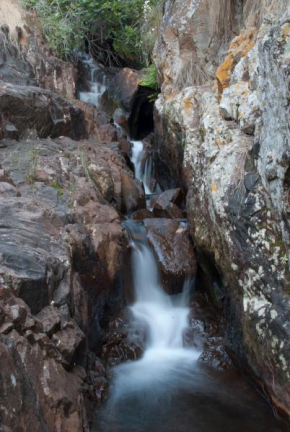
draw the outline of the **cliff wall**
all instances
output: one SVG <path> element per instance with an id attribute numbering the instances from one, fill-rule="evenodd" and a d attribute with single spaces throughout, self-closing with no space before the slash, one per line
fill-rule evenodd
<path id="1" fill-rule="evenodd" d="M 228 321 L 227 344 L 239 360 L 248 364 L 260 382 L 264 385 L 273 401 L 290 414 L 290 343 L 289 309 L 290 305 L 289 240 L 289 191 L 290 153 L 289 130 L 290 14 L 289 1 L 225 1 L 190 0 L 186 2 L 166 0 L 164 10 L 164 16 L 158 42 L 155 48 L 155 58 L 162 91 L 155 105 L 156 139 L 159 161 L 168 168 L 176 183 L 183 183 L 188 190 L 187 209 L 192 234 L 200 254 L 213 257 L 222 278 L 222 287 L 212 284 L 212 294 L 223 308 Z M 209 272 L 204 263 L 204 273 Z"/>

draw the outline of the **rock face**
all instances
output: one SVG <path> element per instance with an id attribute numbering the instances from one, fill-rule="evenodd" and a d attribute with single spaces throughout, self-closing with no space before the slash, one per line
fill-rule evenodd
<path id="1" fill-rule="evenodd" d="M 289 174 L 290 154 L 289 131 L 289 89 L 290 17 L 289 1 L 209 2 L 205 0 L 185 2 L 166 0 L 161 34 L 155 50 L 155 59 L 162 82 L 162 93 L 155 105 L 156 131 L 156 147 L 159 153 L 159 163 L 168 167 L 175 180 L 172 185 L 183 184 L 188 188 L 187 207 L 191 233 L 199 254 L 213 257 L 223 284 L 218 290 L 212 287 L 213 293 L 223 305 L 228 325 L 227 345 L 238 358 L 247 363 L 258 379 L 267 389 L 269 396 L 276 405 L 290 414 L 290 399 L 289 372 L 290 368 L 289 287 Z M 194 59 L 190 74 L 186 75 L 191 59 Z"/>
<path id="2" fill-rule="evenodd" d="M 105 310 L 114 310 L 123 305 L 123 294 L 120 289 L 119 280 L 128 245 L 127 237 L 121 226 L 119 212 L 129 210 L 130 206 L 123 195 L 125 182 L 128 189 L 137 187 L 139 195 L 133 195 L 138 203 L 144 201 L 144 191 L 137 185 L 120 152 L 92 140 L 74 141 L 68 137 L 53 139 L 18 141 L 3 139 L 0 146 L 0 190 L 3 197 L 0 201 L 0 241 L 1 245 L 0 262 L 0 345 L 1 367 L 0 413 L 1 423 L 9 430 L 26 431 L 26 427 L 41 431 L 81 431 L 89 427 L 90 415 L 88 401 L 99 402 L 107 386 L 105 376 L 96 376 L 94 354 L 89 351 L 99 352 L 104 335 L 101 329 Z M 13 410 L 14 406 L 23 407 L 16 416 Z M 134 200 L 134 209 L 139 207 Z"/>
<path id="3" fill-rule="evenodd" d="M 76 89 L 77 73 L 75 68 L 71 63 L 63 61 L 52 54 L 51 50 L 47 47 L 39 30 L 39 24 L 36 17 L 32 14 L 27 13 L 22 10 L 18 1 L 13 1 L 3 7 L 1 15 L 0 44 L 0 58 L 1 62 L 0 73 L 0 80 L 18 85 L 27 85 L 38 86 L 56 93 L 66 98 L 71 99 L 75 97 Z"/>

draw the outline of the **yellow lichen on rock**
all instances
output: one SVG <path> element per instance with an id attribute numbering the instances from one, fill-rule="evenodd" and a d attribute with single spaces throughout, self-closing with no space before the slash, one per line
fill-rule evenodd
<path id="1" fill-rule="evenodd" d="M 217 70 L 216 74 L 219 96 L 223 93 L 223 90 L 229 86 L 232 71 L 241 58 L 245 57 L 250 50 L 254 47 L 257 33 L 255 28 L 249 30 L 245 30 L 238 36 L 231 43 L 229 51 L 224 61 Z"/>

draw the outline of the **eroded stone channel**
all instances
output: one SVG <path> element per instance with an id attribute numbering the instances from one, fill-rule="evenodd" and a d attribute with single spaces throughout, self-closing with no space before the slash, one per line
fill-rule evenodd
<path id="1" fill-rule="evenodd" d="M 110 385 L 108 394 L 96 413 L 92 431 L 97 432 L 158 432 L 194 432 L 225 431 L 276 432 L 289 430 L 282 419 L 276 419 L 267 401 L 250 382 L 237 371 L 224 345 L 225 323 L 220 313 L 210 303 L 203 286 L 203 280 L 199 275 L 192 245 L 187 229 L 186 216 L 183 205 L 183 192 L 179 189 L 162 191 L 154 177 L 154 164 L 148 139 L 140 142 L 129 138 L 117 118 L 116 127 L 129 144 L 126 150 L 134 169 L 136 179 L 140 180 L 145 190 L 147 207 L 134 213 L 122 224 L 127 233 L 130 247 L 130 261 L 126 266 L 123 283 L 127 305 L 116 315 L 107 318 L 101 357 L 106 367 Z M 104 79 L 101 73 L 98 78 L 101 82 L 92 84 L 90 93 L 81 93 L 82 100 L 96 103 L 100 107 L 100 95 L 90 96 L 95 92 L 105 92 Z"/>

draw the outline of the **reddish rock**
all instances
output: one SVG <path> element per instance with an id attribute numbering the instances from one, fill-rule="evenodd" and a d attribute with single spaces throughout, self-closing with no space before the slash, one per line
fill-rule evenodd
<path id="1" fill-rule="evenodd" d="M 156 200 L 154 207 L 155 208 L 159 210 L 166 209 L 170 202 L 171 203 L 175 204 L 179 207 L 181 207 L 184 201 L 184 194 L 181 188 L 177 188 L 175 189 L 167 190 L 159 195 L 157 199 Z"/>
<path id="2" fill-rule="evenodd" d="M 129 117 L 127 112 L 121 108 L 117 108 L 114 112 L 113 117 L 115 122 L 128 133 L 129 133 L 129 129 L 128 120 Z"/>
<path id="3" fill-rule="evenodd" d="M 104 336 L 104 343 L 102 349 L 102 359 L 110 366 L 114 366 L 129 360 L 136 360 L 141 357 L 144 350 L 146 335 L 146 329 L 140 324 L 139 328 L 136 327 L 136 322 L 132 326 L 133 318 L 131 312 L 127 309 L 123 309 L 118 315 L 111 318 L 108 324 L 108 327 Z"/>
<path id="4" fill-rule="evenodd" d="M 122 137 L 118 139 L 119 145 L 120 150 L 122 151 L 129 156 L 130 156 L 131 152 L 131 148 L 132 146 L 131 142 L 126 139 L 125 137 Z"/>
<path id="5" fill-rule="evenodd" d="M 140 181 L 136 179 L 133 179 L 129 176 L 125 174 L 121 175 L 122 189 L 122 194 L 126 213 L 129 213 L 138 210 L 138 209 L 146 206 L 145 195 L 144 190 Z"/>
<path id="6" fill-rule="evenodd" d="M 193 245 L 187 228 L 184 224 L 174 220 L 160 218 L 162 219 L 145 219 L 144 224 L 147 230 L 147 238 L 156 255 L 160 266 L 164 287 L 171 292 L 180 292 L 183 287 L 183 282 L 186 277 L 191 277 L 195 276 L 197 268 L 197 264 Z"/>
<path id="7" fill-rule="evenodd" d="M 134 220 L 141 220 L 155 218 L 159 217 L 155 214 L 157 213 L 152 212 L 148 209 L 141 209 L 132 214 L 130 218 Z"/>
<path id="8" fill-rule="evenodd" d="M 185 219 L 185 212 L 180 209 L 177 205 L 171 202 L 169 202 L 163 209 L 162 207 L 158 205 L 154 205 L 154 212 L 157 216 L 158 217 L 174 219 Z"/>
<path id="9" fill-rule="evenodd" d="M 53 306 L 47 306 L 39 312 L 36 316 L 37 319 L 41 322 L 43 329 L 44 333 L 45 333 L 49 336 L 50 336 L 57 330 L 60 325 L 60 315 L 58 309 Z"/>
<path id="10" fill-rule="evenodd" d="M 142 72 L 134 70 L 127 68 L 123 68 L 111 81 L 108 89 L 105 93 L 102 98 L 102 104 L 105 109 L 110 115 L 114 114 L 116 108 L 119 108 L 120 104 L 125 110 L 125 111 L 130 112 L 134 103 L 136 97 L 139 89 L 139 84 L 142 78 Z"/>
<path id="11" fill-rule="evenodd" d="M 57 348 L 66 360 L 70 363 L 73 359 L 76 352 L 80 345 L 84 341 L 85 337 L 83 333 L 74 321 L 71 321 L 65 328 L 53 335 L 53 340 Z"/>

